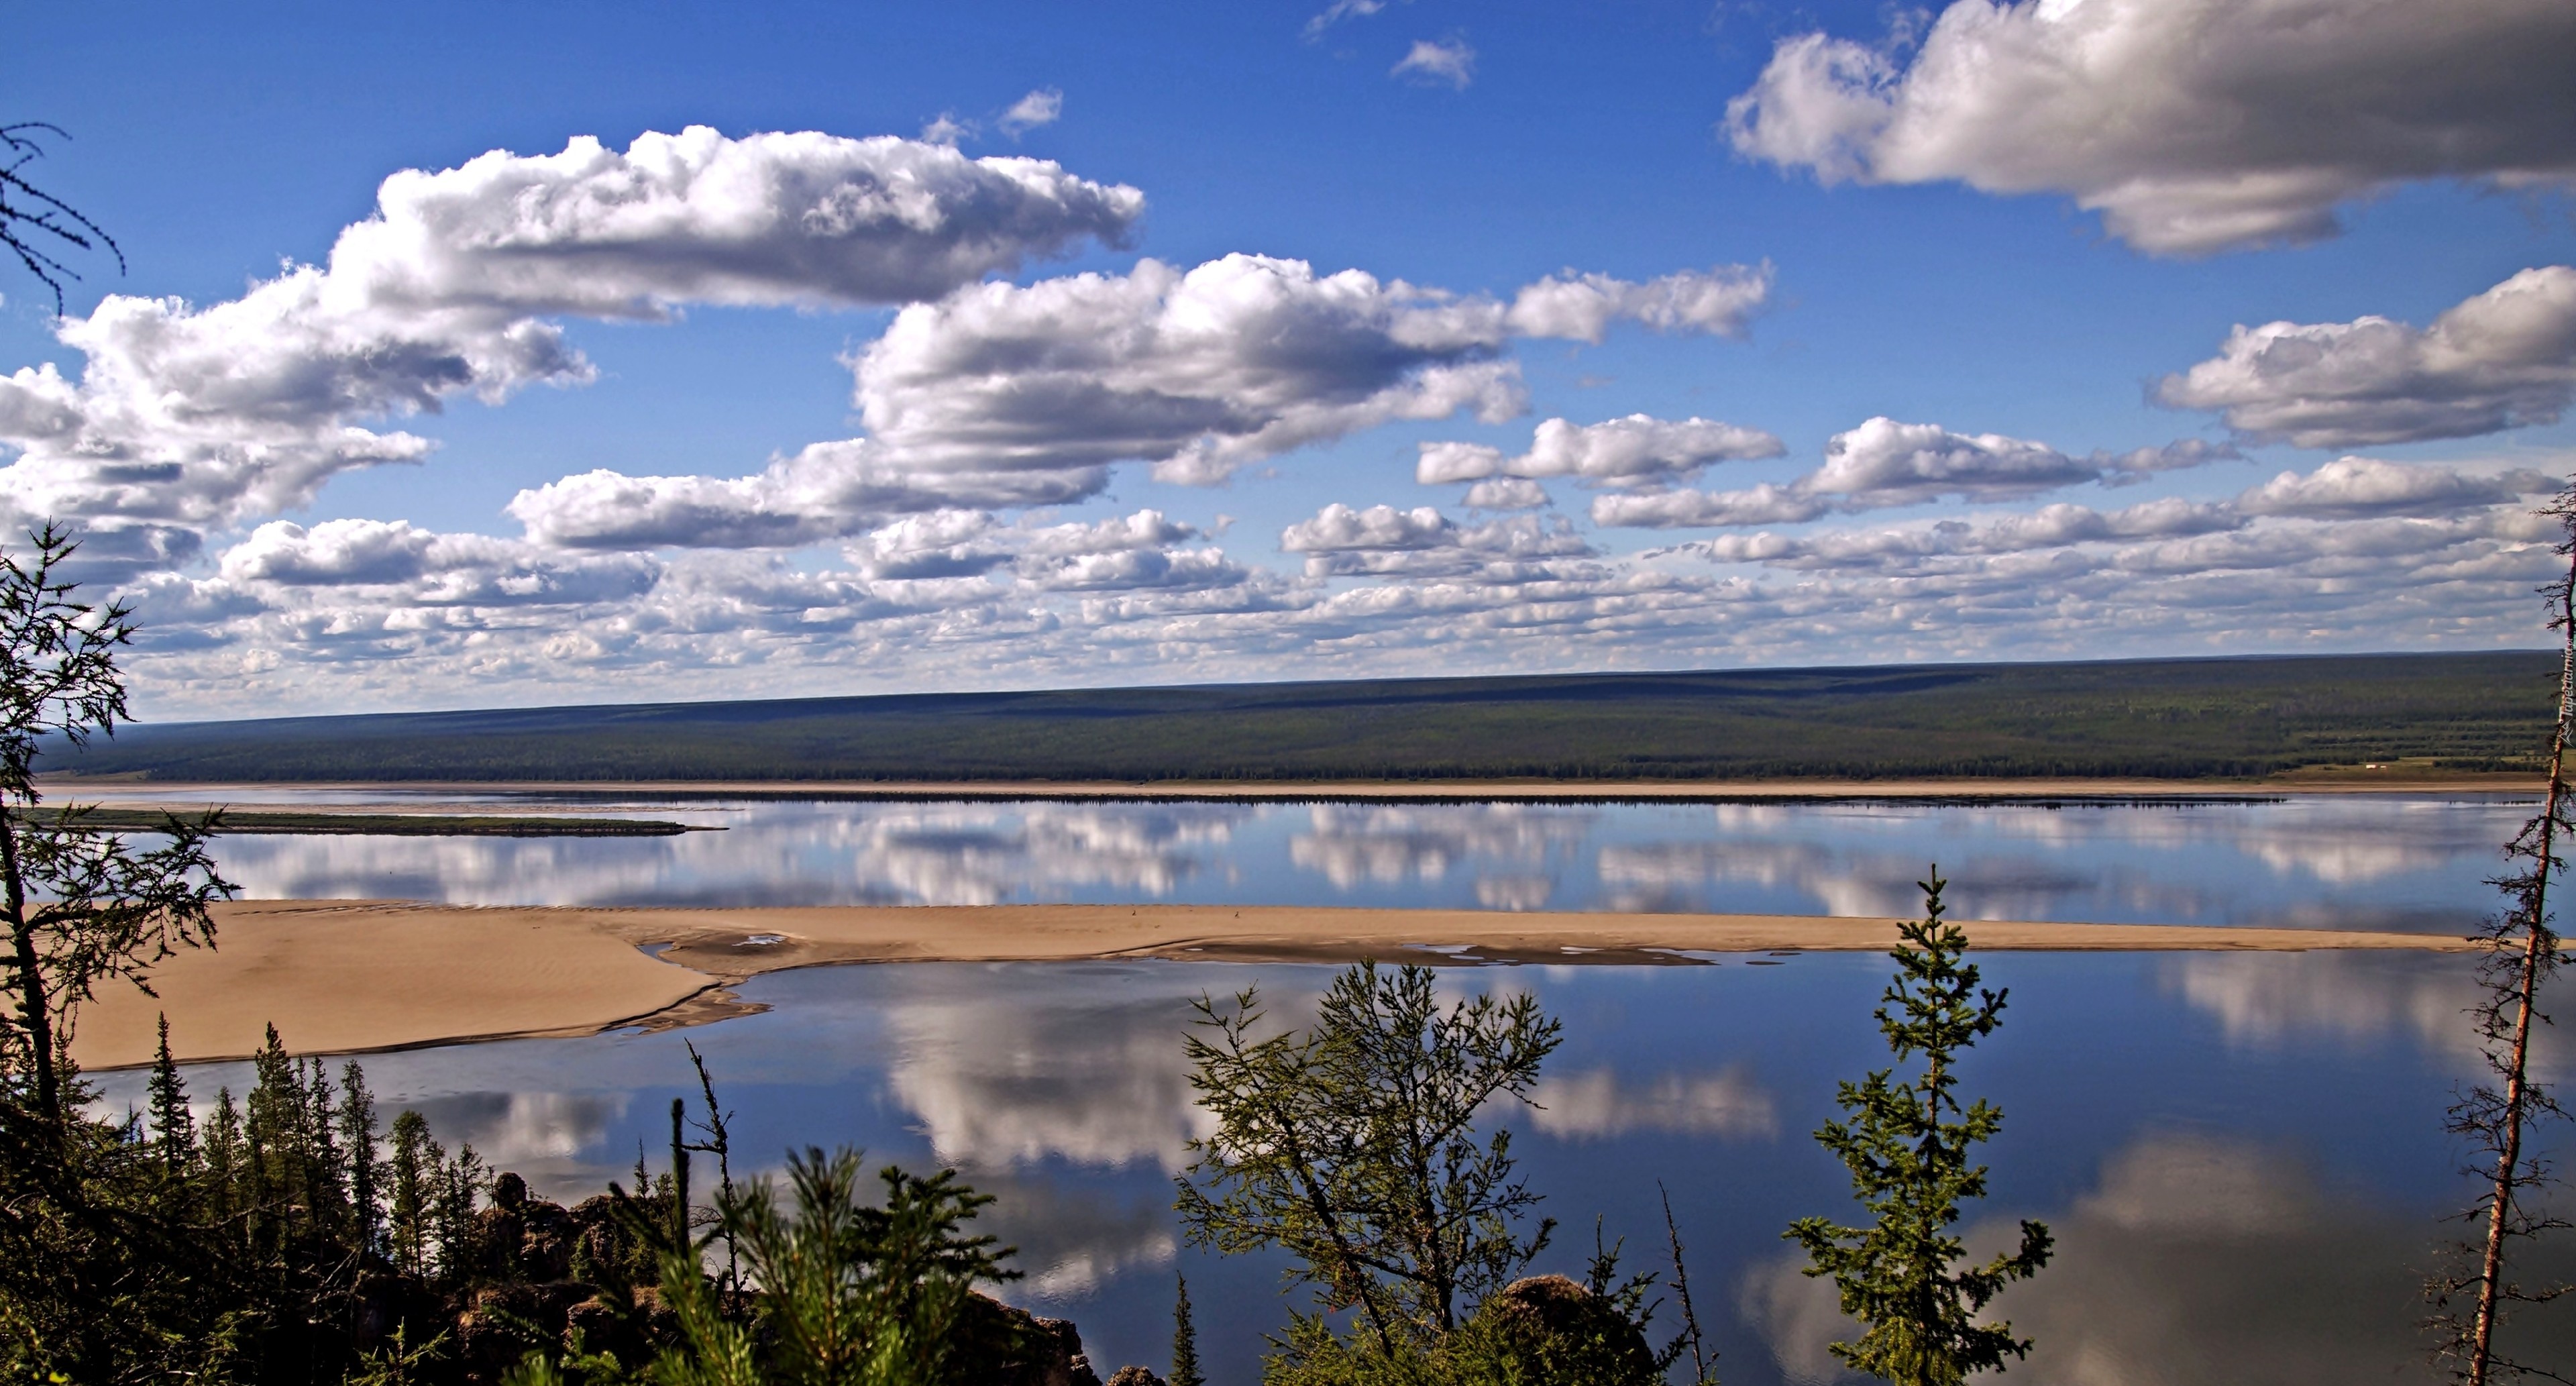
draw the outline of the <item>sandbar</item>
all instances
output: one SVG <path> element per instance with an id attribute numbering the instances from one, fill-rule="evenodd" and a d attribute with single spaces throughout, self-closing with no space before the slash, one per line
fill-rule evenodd
<path id="1" fill-rule="evenodd" d="M 823 964 L 1111 959 L 1344 962 L 1369 957 L 1438 963 L 1691 964 L 1705 955 L 1884 950 L 1896 941 L 1896 920 L 1883 918 L 1165 905 L 1051 905 L 677 909 L 474 907 L 387 901 L 238 901 L 217 906 L 218 948 L 183 952 L 154 970 L 155 998 L 118 985 L 82 1009 L 73 1052 L 86 1068 L 121 1068 L 151 1061 L 158 1016 L 169 1016 L 174 1054 L 184 1061 L 240 1058 L 257 1050 L 271 1022 L 296 1053 L 356 1053 L 505 1038 L 584 1035 L 618 1028 L 699 1023 L 753 1010 L 726 989 L 764 972 Z M 2456 953 L 2473 945 L 2456 935 L 2271 928 L 1959 920 L 1975 949 L 2072 951 L 2393 949 Z"/>

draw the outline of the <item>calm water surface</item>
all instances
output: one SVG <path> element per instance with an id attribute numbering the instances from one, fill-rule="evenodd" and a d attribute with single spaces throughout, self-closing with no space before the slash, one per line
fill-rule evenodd
<path id="1" fill-rule="evenodd" d="M 2471 1060 L 2463 1042 L 2467 976 L 2458 959 L 2325 954 L 2005 955 L 1985 959 L 1989 979 L 2013 988 L 2006 1029 L 1972 1057 L 1968 1081 L 2008 1111 L 1977 1243 L 2029 1215 L 2049 1221 L 2061 1240 L 2056 1264 L 2002 1305 L 2041 1345 L 2020 1380 L 2079 1383 L 2420 1381 L 2414 1288 L 2441 1231 L 2436 1215 L 2465 1201 L 2440 1114 Z M 744 990 L 774 1009 L 689 1033 L 713 1064 L 750 1165 L 775 1169 L 790 1145 L 850 1143 L 917 1168 L 952 1163 L 1001 1199 L 991 1216 L 1030 1276 L 1010 1296 L 1080 1324 L 1097 1366 L 1164 1362 L 1173 1271 L 1188 1273 L 1214 1381 L 1256 1381 L 1260 1338 L 1283 1321 L 1274 1260 L 1212 1257 L 1177 1244 L 1169 1183 L 1202 1119 L 1190 1099 L 1181 1044 L 1191 997 L 1257 980 L 1286 1014 L 1302 1015 L 1331 972 L 1317 967 L 1138 964 L 847 966 L 769 975 Z M 1526 1172 L 1564 1228 L 1541 1267 L 1579 1273 L 1596 1215 L 1640 1267 L 1661 1260 L 1657 1182 L 1671 1189 L 1701 1308 L 1731 1384 L 1837 1380 L 1824 1345 L 1844 1331 L 1828 1290 L 1800 1276 L 1778 1233 L 1801 1213 L 1850 1215 L 1841 1170 L 1807 1135 L 1830 1114 L 1834 1081 L 1885 1061 L 1869 1018 L 1886 966 L 1874 956 L 1808 955 L 1704 967 L 1456 969 L 1446 986 L 1531 991 L 1566 1024 L 1535 1109 L 1509 1113 Z M 668 1100 L 691 1090 L 678 1033 L 505 1043 L 376 1056 L 365 1061 L 387 1110 L 416 1106 L 448 1141 L 464 1140 L 566 1201 L 587 1194 L 666 1141 Z M 2525 1346 L 2562 1365 L 2576 1358 L 2561 1312 Z M 240 1065 L 192 1070 L 197 1097 L 247 1078 Z M 110 1101 L 139 1100 L 139 1084 L 118 1074 Z"/>
<path id="2" fill-rule="evenodd" d="M 2466 929 L 2493 906 L 2497 847 L 2531 807 L 2508 797 L 2330 797 L 2176 806 L 1839 804 L 1719 805 L 892 803 L 560 799 L 486 796 L 468 807 L 649 813 L 728 829 L 660 839 L 221 838 L 219 857 L 255 897 L 388 896 L 482 903 L 749 904 L 1148 901 L 1861 914 L 1910 914 L 1924 864 L 1939 860 L 1961 917 Z M 2059 1233 L 2057 1264 L 2001 1304 L 2039 1351 L 2008 1380 L 2099 1386 L 2127 1383 L 2430 1381 L 2413 1328 L 2442 1213 L 2467 1201 L 2441 1115 L 2474 1063 L 2461 1013 L 2472 989 L 2458 957 L 2318 954 L 1992 955 L 1987 974 L 2014 989 L 2005 1030 L 1972 1057 L 1969 1083 L 2007 1110 L 1978 1244 L 2033 1215 Z M 1104 963 L 850 967 L 770 974 L 742 989 L 770 1010 L 689 1032 L 713 1064 L 751 1166 L 775 1169 L 789 1146 L 851 1144 L 917 1168 L 952 1163 L 1002 1199 L 990 1214 L 1029 1274 L 1010 1296 L 1079 1323 L 1098 1367 L 1165 1363 L 1173 1271 L 1188 1273 L 1215 1382 L 1251 1386 L 1264 1335 L 1283 1323 L 1275 1260 L 1209 1257 L 1177 1243 L 1170 1184 L 1200 1123 L 1180 1049 L 1191 997 L 1257 980 L 1286 1016 L 1300 1016 L 1332 974 L 1317 967 Z M 1824 1345 L 1845 1332 L 1829 1289 L 1800 1276 L 1779 1231 L 1803 1213 L 1852 1216 L 1842 1170 L 1810 1140 L 1841 1080 L 1886 1061 L 1869 1015 L 1885 977 L 1882 957 L 1809 954 L 1688 967 L 1451 969 L 1446 986 L 1532 991 L 1567 1027 L 1535 1109 L 1508 1113 L 1528 1175 L 1564 1228 L 1541 1268 L 1579 1272 L 1596 1217 L 1639 1267 L 1662 1261 L 1658 1183 L 1670 1189 L 1723 1377 L 1736 1385 L 1839 1380 Z M 556 1197 L 580 1198 L 665 1143 L 668 1100 L 690 1091 L 681 1034 L 621 1034 L 376 1055 L 365 1061 L 388 1112 L 408 1105 Z M 2564 1306 L 2532 1315 L 2525 1351 L 2564 1371 L 2576 1354 Z M 386 802 L 432 810 L 455 797 L 240 790 L 231 803 Z M 193 1070 L 198 1099 L 247 1078 L 238 1065 Z M 134 1075 L 110 1076 L 111 1103 L 140 1100 Z"/>
<path id="3" fill-rule="evenodd" d="M 856 903 L 1147 902 L 1859 915 L 1910 914 L 1926 864 L 1941 863 L 1962 917 L 2467 931 L 2490 906 L 2498 846 L 2532 808 L 2517 796 L 2304 796 L 2275 801 L 2160 805 L 1843 803 L 1676 805 L 803 802 L 394 795 L 368 790 L 366 802 L 518 812 L 566 809 L 646 815 L 726 829 L 666 838 L 549 839 L 227 836 L 217 844 L 224 870 L 254 897 L 396 897 L 483 904 L 752 906 Z M 242 807 L 352 800 L 349 792 L 245 788 L 219 796 Z"/>

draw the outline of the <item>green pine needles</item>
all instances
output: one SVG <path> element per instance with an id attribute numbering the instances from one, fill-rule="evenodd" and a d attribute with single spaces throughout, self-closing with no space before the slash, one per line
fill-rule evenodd
<path id="1" fill-rule="evenodd" d="M 1195 1331 L 1185 1277 L 1176 1274 L 1177 1292 L 1174 1314 L 1175 1324 L 1170 1371 L 1166 1386 L 1207 1386 L 1198 1363 Z"/>
<path id="2" fill-rule="evenodd" d="M 1925 883 L 1925 919 L 1900 925 L 1902 940 L 1891 955 L 1898 969 L 1875 1016 L 1899 1065 L 1922 1056 L 1921 1076 L 1900 1082 L 1893 1067 L 1840 1085 L 1838 1103 L 1850 1119 L 1826 1123 L 1815 1138 L 1849 1167 L 1856 1198 L 1876 1216 L 1870 1227 L 1843 1227 L 1819 1216 L 1800 1219 L 1784 1235 L 1807 1249 L 1810 1275 L 1834 1278 L 1844 1313 L 1868 1326 L 1859 1341 L 1831 1345 L 1840 1361 L 1898 1386 L 1952 1386 L 2026 1356 L 2031 1341 L 2013 1337 L 2009 1322 L 1981 1323 L 1977 1316 L 2005 1285 L 2034 1275 L 2049 1260 L 2053 1238 L 2044 1224 L 2023 1220 L 2019 1250 L 1979 1266 L 1959 1268 L 1965 1245 L 1953 1231 L 1963 1202 L 1984 1196 L 1986 1168 L 1969 1163 L 1971 1148 L 1998 1133 L 2004 1113 L 1982 1099 L 1962 1107 L 1955 1064 L 1962 1052 L 1999 1027 L 2007 992 L 1981 990 L 1979 969 L 1962 961 L 1968 942 L 1960 928 L 1943 922 L 1942 880 L 1936 868 Z"/>

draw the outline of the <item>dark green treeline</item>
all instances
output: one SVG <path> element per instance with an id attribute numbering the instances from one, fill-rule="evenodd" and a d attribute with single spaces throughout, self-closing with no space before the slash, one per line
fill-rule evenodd
<path id="1" fill-rule="evenodd" d="M 1767 777 L 2066 776 L 2251 777 L 2321 765 L 2429 758 L 2445 771 L 2536 769 L 2550 722 L 2557 667 L 2547 653 L 2493 652 L 2040 664 L 2004 664 L 1310 683 L 583 707 L 130 726 L 78 753 L 56 747 L 43 769 L 179 780 L 1261 780 L 1497 778 L 1724 780 Z"/>

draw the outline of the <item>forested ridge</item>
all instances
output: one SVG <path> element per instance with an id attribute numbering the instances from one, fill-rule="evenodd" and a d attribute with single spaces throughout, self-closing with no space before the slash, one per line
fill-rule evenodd
<path id="1" fill-rule="evenodd" d="M 2486 652 L 2020 664 L 1980 664 L 1322 682 L 593 706 L 129 725 L 81 750 L 50 747 L 44 770 L 168 780 L 1261 780 L 1518 778 L 1718 780 L 1785 777 L 2039 776 L 2252 777 L 2323 765 L 2426 758 L 2451 771 L 2537 769 L 2555 691 L 2555 661 L 2543 652 Z"/>

